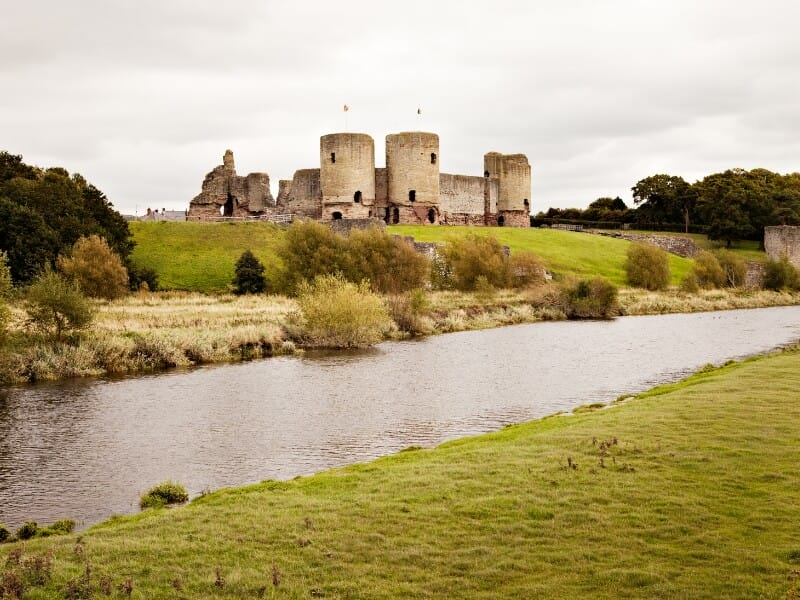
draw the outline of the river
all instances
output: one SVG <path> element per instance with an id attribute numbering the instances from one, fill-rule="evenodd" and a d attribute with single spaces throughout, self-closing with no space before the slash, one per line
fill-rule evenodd
<path id="1" fill-rule="evenodd" d="M 27 519 L 45 524 L 61 518 L 75 518 L 81 528 L 114 515 L 137 512 L 139 496 L 151 485 L 170 478 L 185 484 L 193 497 L 205 490 L 297 476 L 381 456 L 412 445 L 431 447 L 447 439 L 485 432 L 593 402 L 610 402 L 622 394 L 640 392 L 657 384 L 677 380 L 709 363 L 717 364 L 796 342 L 800 337 L 800 306 L 720 312 L 621 318 L 611 321 L 541 323 L 436 336 L 416 341 L 384 343 L 369 351 L 284 357 L 143 376 L 92 379 L 0 389 L 0 522 L 14 528 Z"/>

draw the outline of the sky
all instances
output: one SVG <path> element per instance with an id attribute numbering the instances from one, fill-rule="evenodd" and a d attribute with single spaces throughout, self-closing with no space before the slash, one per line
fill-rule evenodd
<path id="1" fill-rule="evenodd" d="M 377 1 L 175 0 L 0 0 L 0 148 L 41 167 L 58 166 L 79 173 L 103 191 L 120 213 L 143 214 L 148 207 L 182 211 L 199 192 L 205 174 L 221 163 L 224 150 L 233 149 L 238 173 L 267 172 L 275 195 L 279 179 L 290 179 L 295 169 L 319 167 L 319 136 L 339 131 L 366 132 L 376 140 L 376 166 L 383 166 L 386 134 L 419 129 L 439 133 L 442 172 L 481 176 L 484 152 L 525 153 L 532 166 L 532 212 L 554 207 L 585 207 L 600 196 L 619 196 L 632 206 L 631 188 L 639 179 L 659 173 L 682 176 L 689 182 L 729 168 L 764 168 L 783 173 L 800 171 L 800 4 L 792 0 L 735 1 L 693 0 L 436 1 L 432 0 Z"/>

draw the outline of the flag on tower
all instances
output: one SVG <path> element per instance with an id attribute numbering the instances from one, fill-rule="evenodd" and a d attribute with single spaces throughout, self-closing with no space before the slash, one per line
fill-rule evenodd
<path id="1" fill-rule="evenodd" d="M 343 112 L 348 112 L 350 109 L 349 105 L 345 104 L 343 107 Z"/>
<path id="2" fill-rule="evenodd" d="M 418 115 L 421 115 L 422 114 L 421 107 L 418 107 L 417 112 Z"/>

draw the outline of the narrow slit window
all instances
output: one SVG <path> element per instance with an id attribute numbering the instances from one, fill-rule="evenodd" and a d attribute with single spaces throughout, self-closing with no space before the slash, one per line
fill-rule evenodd
<path id="1" fill-rule="evenodd" d="M 437 161 L 437 157 L 436 153 L 431 153 L 430 157 L 431 159 L 431 164 L 436 164 Z"/>
<path id="2" fill-rule="evenodd" d="M 409 193 L 409 201 L 411 202 L 415 202 L 416 200 L 416 191 L 414 190 L 410 190 Z"/>
<path id="3" fill-rule="evenodd" d="M 336 161 L 336 157 L 335 152 L 332 152 L 330 155 L 331 163 L 335 163 Z"/>
<path id="4" fill-rule="evenodd" d="M 529 206 L 529 200 L 525 198 L 523 202 L 525 207 L 528 208 Z"/>

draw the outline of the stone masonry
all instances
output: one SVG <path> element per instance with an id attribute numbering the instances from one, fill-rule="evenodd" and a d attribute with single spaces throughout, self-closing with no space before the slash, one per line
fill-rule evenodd
<path id="1" fill-rule="evenodd" d="M 765 228 L 764 244 L 767 255 L 774 260 L 779 260 L 782 256 L 786 256 L 795 267 L 800 268 L 800 227 L 796 226 L 771 226 Z"/>

